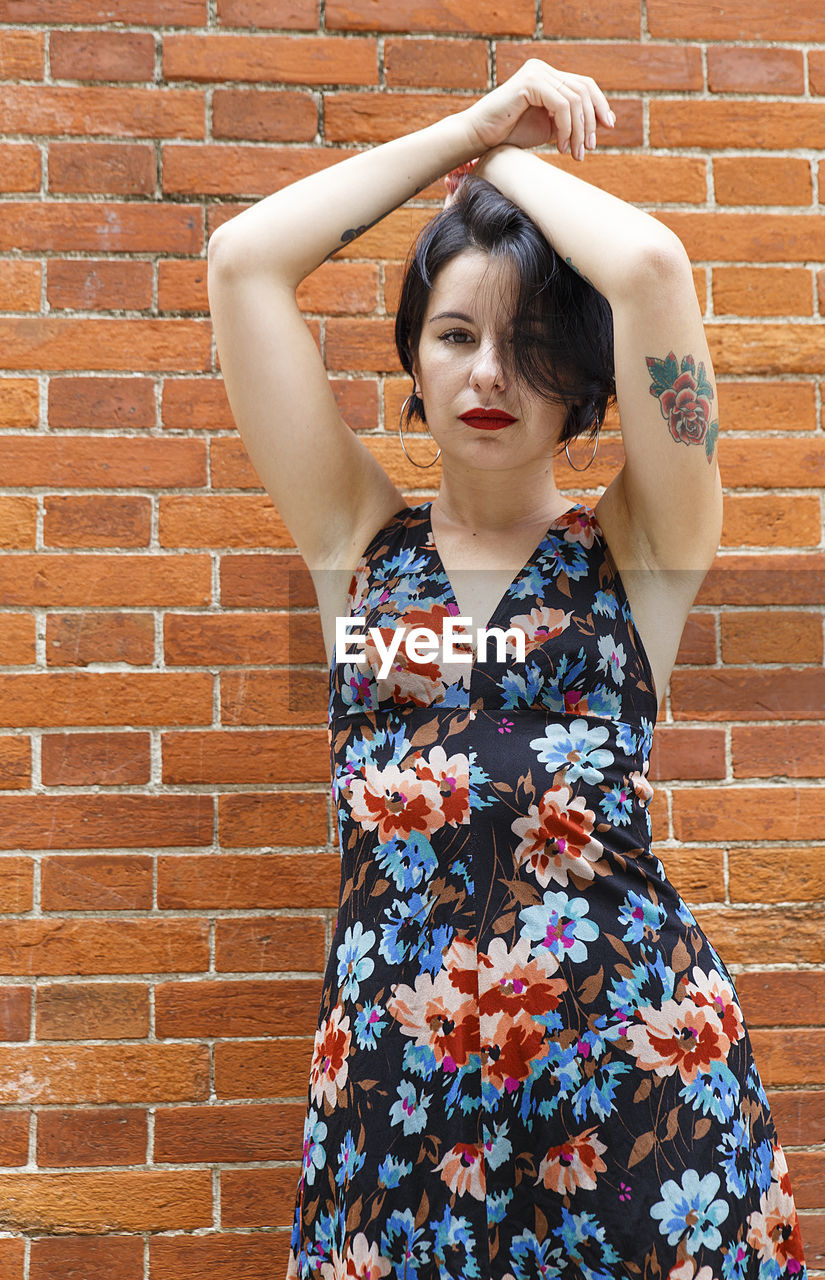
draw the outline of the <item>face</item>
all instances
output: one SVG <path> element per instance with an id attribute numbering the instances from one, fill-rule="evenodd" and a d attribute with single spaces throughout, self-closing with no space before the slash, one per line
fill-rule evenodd
<path id="1" fill-rule="evenodd" d="M 549 404 L 515 382 L 510 324 L 515 294 L 514 267 L 479 250 L 467 250 L 449 261 L 439 272 L 430 295 L 414 365 L 418 392 L 423 399 L 429 431 L 443 450 L 444 462 L 451 458 L 476 466 L 515 466 L 552 458 L 567 412 L 563 405 Z"/>

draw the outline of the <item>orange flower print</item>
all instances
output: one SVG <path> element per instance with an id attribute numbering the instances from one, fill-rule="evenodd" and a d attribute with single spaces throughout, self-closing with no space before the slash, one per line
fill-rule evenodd
<path id="1" fill-rule="evenodd" d="M 444 954 L 443 967 L 434 978 L 426 972 L 417 978 L 413 988 L 399 983 L 394 988 L 394 993 L 386 1003 L 387 1010 L 398 1022 L 403 1033 L 414 1038 L 417 1045 L 431 1048 L 437 1064 L 450 1072 L 468 1064 L 471 1054 L 479 1053 L 479 1025 L 477 1009 L 477 974 L 475 945 L 466 938 L 456 937 Z"/>
<path id="2" fill-rule="evenodd" d="M 378 1280 L 389 1275 L 392 1269 L 391 1261 L 381 1256 L 377 1243 L 370 1245 L 366 1237 L 362 1232 L 358 1232 L 351 1240 L 345 1243 L 343 1257 L 334 1249 L 331 1262 L 322 1264 L 320 1273 L 322 1280 Z"/>
<path id="3" fill-rule="evenodd" d="M 731 1044 L 736 1043 L 744 1033 L 744 1019 L 731 985 L 714 969 L 708 975 L 695 966 L 693 972 L 693 984 L 688 984 L 687 996 L 698 1008 L 703 1006 L 713 1009 L 720 1021 L 724 1032 Z"/>
<path id="4" fill-rule="evenodd" d="M 348 1076 L 348 1057 L 351 1040 L 350 1020 L 348 1015 L 342 1017 L 342 1007 L 337 1004 L 329 1016 L 316 1031 L 313 1055 L 310 1071 L 310 1087 L 314 1103 L 320 1106 L 324 1098 L 332 1109 L 337 1103 L 338 1091 L 345 1086 Z"/>
<path id="5" fill-rule="evenodd" d="M 707 1069 L 712 1061 L 726 1059 L 730 1048 L 730 1042 L 716 1013 L 709 1006 L 697 1007 L 689 998 L 679 1002 L 672 1000 L 665 1002 L 660 1010 L 650 1007 L 639 1010 L 637 1016 L 642 1019 L 642 1024 L 629 1027 L 626 1034 L 631 1043 L 631 1050 L 641 1068 L 654 1071 L 661 1076 L 671 1076 L 677 1069 L 686 1084 L 693 1082 L 699 1072 Z"/>
<path id="6" fill-rule="evenodd" d="M 469 759 L 467 755 L 457 754 L 448 757 L 442 745 L 432 748 L 427 758 L 417 761 L 416 766 L 417 775 L 423 780 L 433 782 L 438 786 L 445 823 L 454 826 L 470 823 L 469 782 Z"/>
<path id="7" fill-rule="evenodd" d="M 547 1030 L 539 1018 L 557 1008 L 567 985 L 564 979 L 549 976 L 559 965 L 554 956 L 549 957 L 549 968 L 530 956 L 530 940 L 522 939 L 509 953 L 503 938 L 492 940 L 487 953 L 479 953 L 478 960 L 480 977 L 479 1012 L 480 1042 L 486 1058 L 485 1075 L 498 1091 L 512 1093 L 529 1075 L 532 1062 L 546 1058 L 550 1045 Z"/>
<path id="8" fill-rule="evenodd" d="M 366 831 L 377 830 L 381 841 L 387 843 L 395 834 L 407 838 L 413 830 L 428 835 L 444 825 L 445 820 L 438 783 L 420 778 L 414 769 L 403 770 L 392 763 L 381 769 L 374 765 L 366 764 L 363 778 L 354 778 L 350 786 L 352 818 Z"/>
<path id="9" fill-rule="evenodd" d="M 550 639 L 560 635 L 569 625 L 573 611 L 565 612 L 559 609 L 542 606 L 533 608 L 529 614 L 514 615 L 508 624 L 525 632 L 525 657 Z M 508 650 L 515 653 L 515 642 L 508 638 L 507 644 Z"/>
<path id="10" fill-rule="evenodd" d="M 763 1262 L 776 1261 L 780 1272 L 787 1270 L 790 1276 L 801 1272 L 804 1262 L 804 1256 L 799 1223 L 792 1194 L 786 1159 L 781 1147 L 775 1145 L 773 1149 L 772 1180 L 770 1189 L 760 1195 L 760 1208 L 749 1215 L 748 1224 L 748 1242 L 758 1253 Z"/>
<path id="11" fill-rule="evenodd" d="M 605 1172 L 607 1167 L 600 1157 L 608 1148 L 594 1136 L 596 1128 L 592 1127 L 561 1145 L 549 1149 L 540 1164 L 536 1185 L 542 1182 L 545 1188 L 561 1194 L 571 1194 L 578 1189 L 595 1190 L 597 1185 L 597 1174 Z"/>
<path id="12" fill-rule="evenodd" d="M 636 798 L 642 806 L 648 807 L 654 793 L 654 789 L 647 776 L 647 772 L 649 768 L 649 760 L 645 760 L 644 764 L 643 771 L 634 771 L 629 774 L 629 781 L 633 787 L 634 793 Z"/>
<path id="13" fill-rule="evenodd" d="M 594 879 L 593 863 L 597 862 L 603 853 L 603 846 L 592 834 L 596 818 L 595 812 L 587 808 L 585 796 L 574 797 L 570 787 L 559 785 L 545 791 L 538 805 L 530 804 L 527 815 L 513 821 L 510 828 L 521 840 L 514 853 L 517 866 L 524 866 L 535 875 L 539 884 L 545 889 L 553 881 L 565 887 L 568 883 L 568 875 L 571 871 L 581 880 L 590 881 Z"/>
<path id="14" fill-rule="evenodd" d="M 458 1195 L 470 1194 L 477 1199 L 484 1200 L 486 1195 L 486 1183 L 482 1145 L 458 1143 L 446 1153 L 440 1164 L 436 1166 L 450 1191 Z"/>

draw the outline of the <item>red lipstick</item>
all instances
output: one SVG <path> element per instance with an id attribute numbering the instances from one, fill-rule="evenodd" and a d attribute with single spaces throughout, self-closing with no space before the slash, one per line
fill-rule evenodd
<path id="1" fill-rule="evenodd" d="M 460 415 L 460 419 L 475 428 L 485 430 L 499 430 L 516 421 L 516 418 L 502 410 L 477 407 Z"/>

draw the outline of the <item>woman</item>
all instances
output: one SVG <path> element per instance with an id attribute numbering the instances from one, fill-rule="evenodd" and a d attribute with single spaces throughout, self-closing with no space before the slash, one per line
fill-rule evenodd
<path id="1" fill-rule="evenodd" d="M 252 459 L 314 577 L 331 668 L 330 741 L 342 860 L 340 908 L 325 978 L 312 1067 L 288 1276 L 501 1279 L 562 1276 L 720 1280 L 806 1274 L 790 1182 L 730 976 L 650 849 L 648 761 L 653 727 L 691 604 L 719 545 L 722 512 L 712 371 L 684 248 L 658 221 L 526 152 L 551 141 L 580 161 L 615 117 L 594 81 L 533 60 L 470 108 L 292 185 L 226 223 L 210 240 L 209 291 L 227 394 Z M 479 158 L 472 174 L 419 240 L 406 277 L 395 331 L 400 357 L 414 384 L 401 421 L 424 420 L 443 468 L 437 500 L 411 507 L 339 415 L 314 342 L 294 300 L 297 284 L 335 250 L 437 178 Z M 626 461 L 594 508 L 565 502 L 554 484 L 553 456 L 579 433 L 598 430 L 615 386 Z"/>

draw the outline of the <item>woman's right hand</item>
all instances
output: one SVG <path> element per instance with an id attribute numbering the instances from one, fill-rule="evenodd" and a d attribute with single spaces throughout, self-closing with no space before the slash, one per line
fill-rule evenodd
<path id="1" fill-rule="evenodd" d="M 555 142 L 560 154 L 570 151 L 574 158 L 583 160 L 586 149 L 595 149 L 597 125 L 612 127 L 616 119 L 605 96 L 592 78 L 558 70 L 543 60 L 530 58 L 508 80 L 467 109 L 465 114 L 473 136 L 477 141 L 479 154 L 503 144 L 529 148 Z"/>

